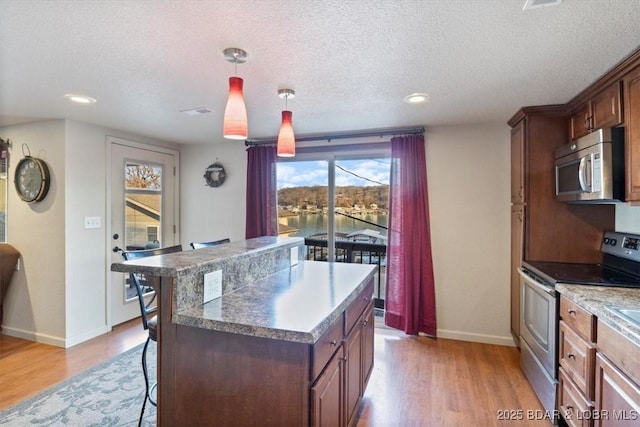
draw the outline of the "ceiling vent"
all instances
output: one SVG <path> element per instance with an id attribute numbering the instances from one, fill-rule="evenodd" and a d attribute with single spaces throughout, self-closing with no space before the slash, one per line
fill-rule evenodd
<path id="1" fill-rule="evenodd" d="M 188 115 L 193 115 L 191 116 L 207 114 L 212 112 L 214 111 L 206 107 L 201 107 L 192 109 L 184 110 L 179 111 Z"/>
<path id="2" fill-rule="evenodd" d="M 564 0 L 526 0 L 524 7 L 523 5 L 523 10 L 529 10 L 541 8 L 551 6 L 555 6 L 560 4 Z"/>

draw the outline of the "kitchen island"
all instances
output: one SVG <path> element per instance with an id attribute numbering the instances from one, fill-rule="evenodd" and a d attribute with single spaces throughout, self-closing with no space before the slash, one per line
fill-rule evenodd
<path id="1" fill-rule="evenodd" d="M 376 267 L 369 265 L 303 261 L 303 239 L 263 237 L 219 246 L 113 264 L 112 271 L 144 272 L 159 294 L 158 369 L 158 425 L 259 425 L 263 426 L 346 425 L 353 423 L 373 365 L 373 279 Z M 223 296 L 204 303 L 204 273 L 222 269 Z"/>

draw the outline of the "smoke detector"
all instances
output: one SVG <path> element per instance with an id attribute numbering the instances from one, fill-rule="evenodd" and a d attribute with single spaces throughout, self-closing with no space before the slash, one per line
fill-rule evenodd
<path id="1" fill-rule="evenodd" d="M 526 0 L 524 7 L 523 5 L 523 10 L 529 10 L 541 8 L 551 6 L 556 6 L 562 3 L 563 0 Z"/>

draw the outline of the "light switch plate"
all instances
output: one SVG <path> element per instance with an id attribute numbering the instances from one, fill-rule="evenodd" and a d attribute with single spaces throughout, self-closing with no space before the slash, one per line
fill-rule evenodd
<path id="1" fill-rule="evenodd" d="M 84 228 L 87 229 L 94 229 L 101 228 L 101 217 L 99 216 L 96 216 L 92 217 L 84 217 Z"/>
<path id="2" fill-rule="evenodd" d="M 222 270 L 217 270 L 212 272 L 204 274 L 204 298 L 203 303 L 206 303 L 214 299 L 222 296 Z"/>
<path id="3" fill-rule="evenodd" d="M 294 247 L 290 249 L 290 265 L 292 266 L 297 265 L 299 260 L 298 255 L 298 247 Z"/>

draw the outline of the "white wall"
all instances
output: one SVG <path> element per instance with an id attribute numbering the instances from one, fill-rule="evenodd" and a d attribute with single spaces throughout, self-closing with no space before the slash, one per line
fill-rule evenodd
<path id="1" fill-rule="evenodd" d="M 187 249 L 190 242 L 215 240 L 229 238 L 233 241 L 245 240 L 246 192 L 246 167 L 247 159 L 246 148 L 243 141 L 224 141 L 207 145 L 196 145 L 184 146 L 181 151 L 181 161 L 183 165 L 181 169 L 181 244 Z M 203 176 L 206 168 L 217 161 L 224 166 L 226 173 L 225 183 L 218 187 L 207 187 Z"/>
<path id="2" fill-rule="evenodd" d="M 625 204 L 617 204 L 616 206 L 615 227 L 616 231 L 640 234 L 640 206 L 632 206 Z"/>
<path id="3" fill-rule="evenodd" d="M 0 128 L 0 136 L 13 140 L 10 164 L 8 202 L 8 241 L 21 252 L 21 270 L 15 274 L 11 288 L 5 300 L 4 310 L 3 333 L 63 347 L 69 347 L 108 331 L 107 318 L 107 268 L 109 253 L 106 218 L 106 172 L 107 135 L 155 145 L 177 148 L 175 145 L 89 124 L 66 120 L 56 120 Z M 13 188 L 12 171 L 21 157 L 21 145 L 28 142 L 32 154 L 47 160 L 52 176 L 52 185 L 48 196 L 41 202 L 29 205 L 19 200 Z M 84 230 L 84 216 L 98 216 L 102 218 L 102 228 Z"/>
<path id="4" fill-rule="evenodd" d="M 510 130 L 507 124 L 440 127 L 429 128 L 425 134 L 426 144 L 431 226 L 436 292 L 438 337 L 507 345 L 513 345 L 510 329 Z"/>
<path id="5" fill-rule="evenodd" d="M 63 121 L 57 120 L 0 128 L 0 136 L 11 139 L 13 145 L 10 150 L 8 199 L 7 203 L 8 241 L 21 253 L 20 270 L 15 273 L 4 303 L 3 333 L 58 345 L 62 345 L 65 334 L 65 178 L 66 161 L 65 156 L 65 127 Z M 51 176 L 51 185 L 47 197 L 41 202 L 28 204 L 20 200 L 15 190 L 13 175 L 17 164 L 23 157 L 21 144 L 27 144 L 32 156 L 42 158 L 48 165 Z"/>

